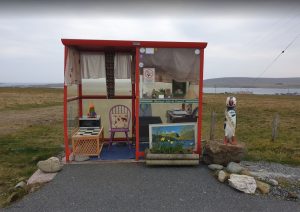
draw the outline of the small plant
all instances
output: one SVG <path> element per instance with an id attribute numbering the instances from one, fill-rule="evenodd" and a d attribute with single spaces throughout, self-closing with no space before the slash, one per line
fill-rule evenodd
<path id="1" fill-rule="evenodd" d="M 162 136 L 159 140 L 157 137 L 156 142 L 154 142 L 152 147 L 150 151 L 151 153 L 166 154 L 183 154 L 192 153 L 193 151 L 193 149 L 189 148 L 184 148 L 182 143 L 179 141 L 177 141 L 165 136 Z"/>

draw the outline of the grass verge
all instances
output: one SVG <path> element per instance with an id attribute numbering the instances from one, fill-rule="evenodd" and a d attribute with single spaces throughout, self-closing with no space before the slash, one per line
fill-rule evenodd
<path id="1" fill-rule="evenodd" d="M 50 125 L 34 125 L 25 129 L 9 135 L 0 137 L 0 156 L 1 154 L 0 163 L 0 189 L 1 193 L 0 198 L 0 204 L 2 207 L 6 205 L 6 200 L 14 191 L 14 186 L 19 182 L 27 178 L 37 169 L 36 164 L 39 160 L 43 160 L 55 155 L 58 155 L 62 150 L 63 138 L 62 123 L 58 122 Z"/>

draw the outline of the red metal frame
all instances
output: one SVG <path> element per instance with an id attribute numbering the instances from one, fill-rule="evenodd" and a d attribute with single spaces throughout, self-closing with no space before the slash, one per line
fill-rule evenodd
<path id="1" fill-rule="evenodd" d="M 67 117 L 67 86 L 64 82 L 64 112 L 63 116 L 64 122 L 64 140 L 65 148 L 66 158 L 66 162 L 69 162 L 70 148 L 69 150 L 68 134 Z M 68 50 L 66 46 L 64 49 L 64 71 L 65 73 L 66 65 L 66 60 L 68 52 Z"/>
<path id="2" fill-rule="evenodd" d="M 135 65 L 135 130 L 136 148 L 136 159 L 138 162 L 140 154 L 139 147 L 139 72 L 140 74 L 139 67 L 139 47 L 136 47 L 136 51 L 135 60 L 136 64 Z"/>
<path id="3" fill-rule="evenodd" d="M 203 78 L 204 60 L 204 48 L 200 50 L 200 62 L 199 85 L 199 89 L 198 106 L 198 126 L 197 133 L 198 131 L 197 137 L 198 135 L 197 142 L 197 153 L 201 155 L 202 153 L 202 144 L 201 140 L 202 134 L 202 123 L 203 105 Z"/>
<path id="4" fill-rule="evenodd" d="M 199 90 L 198 107 L 198 119 L 197 128 L 198 132 L 197 137 L 197 153 L 201 154 L 202 147 L 201 140 L 201 136 L 203 105 L 202 106 L 203 96 L 203 80 L 204 58 L 204 50 L 208 44 L 204 42 L 177 42 L 155 41 L 131 41 L 109 40 L 93 40 L 71 39 L 62 39 L 62 42 L 65 46 L 64 67 L 66 70 L 67 47 L 71 46 L 82 51 L 98 51 L 108 49 L 112 49 L 116 51 L 120 51 L 135 52 L 135 83 L 132 84 L 132 96 L 115 96 L 114 99 L 132 99 L 132 112 L 133 116 L 132 133 L 135 132 L 136 146 L 136 160 L 139 160 L 140 157 L 144 156 L 144 152 L 139 152 L 139 81 L 139 51 L 140 47 L 165 48 L 199 48 L 200 50 Z M 67 110 L 67 102 L 79 100 L 78 104 L 79 108 L 78 114 L 82 117 L 82 99 L 107 99 L 107 95 L 82 95 L 82 84 L 78 84 L 78 97 L 67 98 L 67 86 L 64 84 L 64 135 L 66 155 L 66 160 L 69 161 L 69 156 L 70 152 L 68 142 Z"/>

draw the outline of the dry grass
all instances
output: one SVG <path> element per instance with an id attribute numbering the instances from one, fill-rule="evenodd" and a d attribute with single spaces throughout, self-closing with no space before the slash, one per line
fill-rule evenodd
<path id="1" fill-rule="evenodd" d="M 248 149 L 247 159 L 254 160 L 262 160 L 300 165 L 300 96 L 282 96 L 260 95 L 237 95 L 238 104 L 237 105 L 237 137 L 240 142 L 245 142 Z M 219 95 L 204 95 L 204 106 L 203 135 L 205 138 L 209 138 L 209 131 L 210 115 L 211 111 L 217 112 L 217 123 L 216 138 L 223 139 L 223 125 L 225 105 L 226 95 L 217 94 Z M 280 115 L 279 135 L 275 142 L 271 142 L 272 122 L 275 112 Z"/>
<path id="2" fill-rule="evenodd" d="M 11 192 L 16 183 L 22 179 L 29 177 L 36 168 L 37 161 L 59 153 L 62 149 L 63 139 L 62 114 L 62 101 L 63 93 L 62 89 L 22 88 L 0 88 L 0 113 L 3 120 L 1 131 L 12 128 L 15 129 L 7 134 L 0 132 L 0 205 L 4 204 L 5 200 Z M 238 120 L 237 131 L 237 137 L 239 141 L 246 143 L 248 150 L 247 159 L 254 160 L 261 160 L 300 165 L 300 96 L 283 96 L 237 95 L 238 104 L 237 109 Z M 204 98 L 203 138 L 208 140 L 209 136 L 210 113 L 214 110 L 217 114 L 216 139 L 223 139 L 223 125 L 226 95 L 205 94 Z M 271 142 L 271 127 L 272 119 L 275 113 L 279 113 L 280 117 L 279 136 L 275 142 Z M 10 116 L 6 119 L 3 119 L 6 115 Z"/>
<path id="3" fill-rule="evenodd" d="M 61 105 L 63 100 L 63 94 L 62 89 L 42 88 L 0 88 L 0 111 L 11 110 L 24 110 L 34 108 L 45 107 L 57 105 Z"/>

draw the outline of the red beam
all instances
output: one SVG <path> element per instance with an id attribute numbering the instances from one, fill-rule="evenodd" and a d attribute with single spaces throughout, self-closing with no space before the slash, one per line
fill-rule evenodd
<path id="1" fill-rule="evenodd" d="M 69 102 L 74 101 L 79 99 L 78 95 L 77 97 L 71 97 L 67 98 L 67 102 Z"/>
<path id="2" fill-rule="evenodd" d="M 135 60 L 136 64 L 135 65 L 135 94 L 134 92 L 135 100 L 135 128 L 136 146 L 136 159 L 138 162 L 139 158 L 139 122 L 139 47 L 136 47 L 136 51 Z"/>
<path id="3" fill-rule="evenodd" d="M 107 99 L 109 98 L 105 95 L 82 95 L 82 99 Z M 109 99 L 132 99 L 132 96 L 114 96 Z"/>
<path id="4" fill-rule="evenodd" d="M 92 48 L 99 47 L 137 47 L 168 48 L 198 48 L 203 49 L 207 46 L 207 42 L 181 42 L 159 41 L 132 41 L 110 40 L 95 40 L 73 39 L 62 39 L 62 43 L 66 46 L 74 46 L 78 48 L 81 48 L 88 49 L 88 47 Z"/>
<path id="5" fill-rule="evenodd" d="M 63 115 L 64 123 L 64 140 L 65 150 L 66 158 L 66 162 L 69 162 L 69 158 L 70 152 L 68 142 L 68 133 L 67 116 L 67 85 L 64 84 L 64 111 Z M 66 69 L 66 63 L 68 51 L 66 46 L 65 48 L 64 55 L 64 73 Z"/>
<path id="6" fill-rule="evenodd" d="M 204 62 L 204 49 L 201 49 L 200 54 L 200 65 L 199 82 L 199 89 L 198 106 L 198 127 L 197 132 L 198 130 L 197 147 L 197 152 L 198 154 L 202 154 L 201 138 L 202 136 L 202 122 L 203 104 L 203 80 Z"/>

